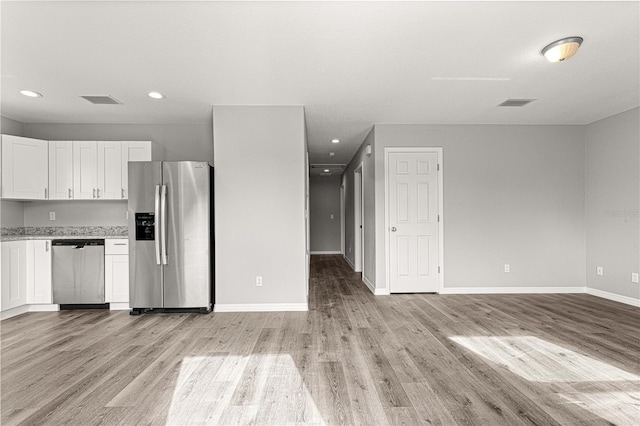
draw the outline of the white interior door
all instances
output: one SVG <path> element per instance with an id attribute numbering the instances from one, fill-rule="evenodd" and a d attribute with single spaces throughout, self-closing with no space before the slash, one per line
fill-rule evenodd
<path id="1" fill-rule="evenodd" d="M 389 152 L 388 157 L 388 203 L 389 225 L 388 229 L 389 253 L 389 290 L 393 293 L 437 292 L 439 288 L 439 276 L 438 265 L 439 261 L 438 172 L 438 154 L 434 152 Z"/>

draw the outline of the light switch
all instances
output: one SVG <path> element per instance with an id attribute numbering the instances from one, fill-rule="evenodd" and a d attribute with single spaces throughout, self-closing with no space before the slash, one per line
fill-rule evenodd
<path id="1" fill-rule="evenodd" d="M 52 212 L 49 212 L 49 219 L 50 221 L 54 221 L 56 220 L 56 216 L 54 211 L 50 211 Z"/>

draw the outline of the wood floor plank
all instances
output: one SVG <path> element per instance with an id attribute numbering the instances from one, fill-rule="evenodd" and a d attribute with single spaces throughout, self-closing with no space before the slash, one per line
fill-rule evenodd
<path id="1" fill-rule="evenodd" d="M 115 311 L 71 311 L 28 313 L 0 322 L 0 424 L 5 425 L 141 425 L 148 424 L 223 425 L 566 425 L 638 425 L 640 392 L 640 309 L 584 294 L 471 295 L 408 294 L 375 297 L 339 255 L 313 255 L 311 260 L 308 312 L 279 312 L 148 315 L 134 316 Z"/>

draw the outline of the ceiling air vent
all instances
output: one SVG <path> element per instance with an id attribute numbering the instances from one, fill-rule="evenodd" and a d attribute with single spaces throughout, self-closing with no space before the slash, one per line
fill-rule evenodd
<path id="1" fill-rule="evenodd" d="M 537 99 L 508 99 L 506 100 L 497 106 L 504 107 L 521 107 L 526 105 L 536 100 Z"/>
<path id="2" fill-rule="evenodd" d="M 80 96 L 93 104 L 102 105 L 110 105 L 123 104 L 120 101 L 110 96 L 104 95 L 106 96 Z"/>

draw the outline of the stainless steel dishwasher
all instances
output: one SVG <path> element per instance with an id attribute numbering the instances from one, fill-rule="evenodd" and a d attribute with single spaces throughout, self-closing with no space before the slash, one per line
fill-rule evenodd
<path id="1" fill-rule="evenodd" d="M 104 240 L 72 240 L 52 240 L 52 273 L 53 303 L 63 305 L 103 305 L 105 301 L 104 268 Z"/>

